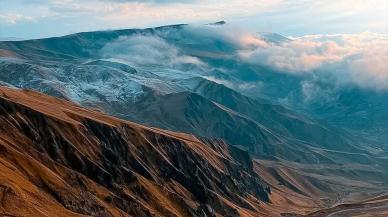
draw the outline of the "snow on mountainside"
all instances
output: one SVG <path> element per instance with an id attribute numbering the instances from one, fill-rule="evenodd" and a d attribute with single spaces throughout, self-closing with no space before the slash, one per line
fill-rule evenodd
<path id="1" fill-rule="evenodd" d="M 114 115 L 146 124 L 204 136 L 224 139 L 231 144 L 245 147 L 257 156 L 275 157 L 312 162 L 333 162 L 352 159 L 363 162 L 375 161 L 362 154 L 377 151 L 372 147 L 366 146 L 367 141 L 358 139 L 344 130 L 333 127 L 256 97 L 252 98 L 245 96 L 244 87 L 239 82 L 259 75 L 249 67 L 229 57 L 242 46 L 240 42 L 221 35 L 213 34 L 212 29 L 206 29 L 202 32 L 185 25 L 176 25 L 150 29 L 81 33 L 60 38 L 54 38 L 16 42 L 5 42 L 0 44 L 1 49 L 17 54 L 12 57 L 2 57 L 0 61 L 0 80 L 16 87 L 32 89 L 77 102 L 90 107 L 96 107 Z M 258 43 L 261 37 L 276 44 L 288 39 L 275 34 L 263 33 L 256 38 L 250 36 L 242 36 L 244 42 L 249 44 Z M 339 160 L 331 151 L 341 151 L 345 157 Z M 236 126 L 242 130 L 235 131 L 232 126 Z M 210 114 L 214 120 L 207 118 Z M 323 149 L 317 153 L 316 148 Z"/>

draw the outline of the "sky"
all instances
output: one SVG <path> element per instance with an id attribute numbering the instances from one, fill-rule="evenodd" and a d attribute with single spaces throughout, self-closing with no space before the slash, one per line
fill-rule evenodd
<path id="1" fill-rule="evenodd" d="M 370 32 L 388 34 L 388 0 L 256 0 L 145 0 L 141 1 L 131 0 L 0 0 L 0 39 L 26 39 L 59 36 L 78 32 L 115 29 L 154 27 L 163 25 L 183 23 L 194 24 L 204 24 L 223 20 L 230 24 L 256 31 L 265 32 L 274 32 L 289 36 L 299 36 L 317 34 L 334 34 Z"/>

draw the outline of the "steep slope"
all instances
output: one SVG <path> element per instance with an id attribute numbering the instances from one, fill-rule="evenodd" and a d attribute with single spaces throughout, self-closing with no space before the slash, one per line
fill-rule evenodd
<path id="1" fill-rule="evenodd" d="M 350 160 L 371 163 L 371 160 L 361 154 L 370 152 L 362 140 L 356 139 L 341 130 L 291 111 L 279 105 L 272 104 L 268 101 L 250 98 L 222 85 L 197 76 L 180 75 L 183 79 L 171 74 L 177 72 L 161 67 L 153 69 L 139 67 L 135 68 L 123 63 L 97 59 L 84 61 L 84 63 L 55 61 L 41 62 L 17 58 L 0 59 L 0 80 L 11 86 L 32 89 L 54 96 L 74 101 L 91 108 L 98 108 L 112 115 L 141 123 L 166 129 L 190 133 L 200 136 L 223 139 L 230 144 L 242 146 L 257 156 L 263 156 L 267 158 L 281 158 L 294 161 L 300 161 L 312 163 L 323 162 L 334 162 L 341 163 Z M 331 155 L 330 151 L 339 151 L 347 157 L 338 158 L 337 154 Z M 235 126 L 242 130 L 235 131 Z"/>
<path id="2" fill-rule="evenodd" d="M 354 136 L 349 134 L 345 131 L 337 128 L 334 128 L 327 124 L 289 110 L 280 105 L 277 105 L 265 100 L 253 99 L 220 84 L 201 78 L 192 78 L 190 79 L 182 80 L 178 82 L 188 87 L 191 91 L 220 104 L 253 120 L 267 127 L 271 130 L 287 137 L 292 137 L 299 140 L 308 142 L 319 147 L 323 147 L 335 150 L 355 150 L 360 149 L 358 142 L 352 138 Z M 189 85 L 184 84 L 189 83 Z"/>
<path id="3" fill-rule="evenodd" d="M 23 91 L 2 87 L 0 91 L 0 112 L 1 126 L 0 130 L 1 164 L 1 212 L 8 215 L 59 216 L 80 216 L 84 215 L 105 216 L 206 216 L 220 215 L 225 216 L 251 216 L 270 215 L 259 205 L 270 201 L 268 187 L 253 170 L 252 162 L 248 154 L 238 149 L 228 146 L 220 141 L 200 139 L 193 136 L 150 128 L 106 116 L 100 113 L 84 109 L 73 104 L 30 91 Z"/>
<path id="4" fill-rule="evenodd" d="M 265 88 L 260 88 L 260 96 L 270 100 L 285 103 L 290 108 L 301 113 L 309 114 L 310 116 L 325 120 L 332 125 L 350 130 L 354 133 L 359 133 L 365 138 L 369 138 L 378 141 L 385 146 L 387 139 L 388 120 L 385 114 L 388 103 L 387 99 L 388 95 L 387 91 L 382 90 L 380 91 L 365 89 L 352 85 L 338 85 L 330 80 L 318 80 L 314 76 L 308 77 L 300 77 L 274 71 L 265 67 L 253 69 L 259 76 L 249 78 L 250 83 L 257 82 L 261 84 L 265 84 Z M 316 97 L 306 98 L 306 92 L 308 87 L 313 87 L 316 91 Z M 248 96 L 254 96 L 258 92 L 249 92 Z"/>
<path id="5" fill-rule="evenodd" d="M 202 96 L 191 92 L 180 92 L 159 96 L 152 95 L 142 98 L 135 104 L 128 106 L 116 106 L 116 104 L 111 104 L 107 110 L 119 115 L 120 117 L 142 123 L 148 125 L 177 131 L 181 131 L 211 138 L 221 138 L 230 144 L 241 147 L 257 157 L 271 159 L 287 159 L 292 161 L 312 163 L 340 163 L 359 162 L 369 164 L 376 161 L 372 156 L 367 154 L 361 148 L 353 147 L 349 143 L 345 142 L 342 148 L 348 151 L 344 151 L 322 147 L 324 143 L 311 143 L 285 136 L 279 129 L 269 128 L 261 122 L 244 115 L 216 102 L 209 100 Z M 275 119 L 280 116 L 276 115 L 268 116 L 274 119 L 271 126 L 275 126 Z M 340 140 L 332 140 L 332 144 L 339 144 Z M 315 128 L 311 128 L 305 131 L 313 133 Z M 256 105 L 251 107 L 253 111 L 257 108 L 258 104 L 253 104 Z M 292 124 L 291 117 L 286 117 L 290 119 L 288 122 Z M 295 126 L 298 120 L 295 120 Z M 323 132 L 318 130 L 319 133 Z M 340 136 L 341 139 L 345 138 Z"/>
<path id="6" fill-rule="evenodd" d="M 362 217 L 374 216 L 379 217 L 383 217 L 388 215 L 388 202 L 386 194 L 382 194 L 371 199 L 366 200 L 360 203 L 354 203 L 342 204 L 329 209 L 326 209 L 311 213 L 305 216 L 312 217 L 339 217 L 343 216 Z"/>

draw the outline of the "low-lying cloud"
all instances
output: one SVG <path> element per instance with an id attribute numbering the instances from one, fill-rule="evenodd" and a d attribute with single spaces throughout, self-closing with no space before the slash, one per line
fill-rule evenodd
<path id="1" fill-rule="evenodd" d="M 329 76 L 335 79 L 339 83 L 352 83 L 361 87 L 379 89 L 388 89 L 388 39 L 383 35 L 368 33 L 348 35 L 318 35 L 306 36 L 298 38 L 278 44 L 265 44 L 254 49 L 242 50 L 239 53 L 240 58 L 250 64 L 256 65 L 260 65 L 272 68 L 281 73 L 287 73 L 300 76 L 307 75 L 314 73 L 320 76 Z"/>
<path id="2" fill-rule="evenodd" d="M 179 49 L 173 45 L 168 43 L 163 39 L 157 36 L 153 35 L 134 35 L 132 36 L 119 38 L 118 40 L 112 43 L 107 44 L 101 51 L 101 56 L 104 58 L 113 58 L 117 59 L 136 65 L 160 65 L 173 67 L 182 64 L 195 64 L 199 65 L 203 64 L 199 59 L 191 56 L 185 55 L 180 53 Z"/>
<path id="3" fill-rule="evenodd" d="M 379 90 L 388 90 L 388 38 L 384 35 L 371 33 L 326 35 L 309 35 L 301 37 L 288 39 L 276 34 L 262 33 L 254 33 L 226 25 L 224 26 L 186 26 L 182 28 L 167 28 L 158 30 L 155 34 L 123 37 L 116 41 L 107 45 L 102 49 L 101 54 L 104 58 L 117 58 L 134 64 L 145 65 L 161 65 L 173 67 L 188 63 L 200 66 L 208 66 L 212 71 L 212 64 L 207 65 L 206 60 L 187 51 L 194 49 L 196 54 L 205 54 L 209 57 L 231 58 L 249 65 L 253 68 L 265 67 L 279 73 L 289 74 L 303 78 L 314 76 L 316 80 L 329 80 L 334 82 L 338 85 L 349 84 L 364 88 Z M 311 89 L 307 84 L 306 90 Z"/>

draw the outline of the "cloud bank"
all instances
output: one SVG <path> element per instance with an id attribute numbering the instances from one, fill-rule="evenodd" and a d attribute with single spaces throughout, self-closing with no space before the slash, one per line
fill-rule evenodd
<path id="1" fill-rule="evenodd" d="M 168 43 L 163 39 L 157 36 L 153 35 L 135 35 L 127 37 L 122 37 L 112 43 L 107 44 L 100 52 L 101 56 L 104 58 L 112 58 L 127 62 L 134 65 L 160 65 L 172 67 L 178 66 L 182 64 L 189 64 L 204 65 L 198 58 L 186 55 L 180 53 L 179 49 L 173 45 Z"/>
<path id="2" fill-rule="evenodd" d="M 388 89 L 388 41 L 387 36 L 365 32 L 360 34 L 326 35 L 313 35 L 301 37 L 278 44 L 264 44 L 253 49 L 239 51 L 240 58 L 250 64 L 264 66 L 275 69 L 278 73 L 286 73 L 300 76 L 304 76 L 314 74 L 333 78 L 339 83 L 352 83 L 361 87 L 377 89 Z"/>
<path id="3" fill-rule="evenodd" d="M 264 67 L 276 72 L 296 76 L 304 80 L 312 77 L 316 80 L 333 82 L 337 85 L 355 85 L 359 87 L 377 90 L 388 90 L 388 38 L 384 35 L 366 32 L 359 34 L 313 35 L 287 39 L 279 35 L 266 33 L 254 33 L 228 25 L 222 26 L 186 26 L 182 29 L 166 28 L 158 30 L 156 34 L 150 35 L 135 35 L 122 38 L 104 47 L 101 52 L 102 58 L 114 58 L 139 65 L 161 65 L 171 67 L 178 67 L 183 64 L 192 64 L 200 67 L 200 70 L 214 70 L 212 64 L 207 64 L 201 56 L 203 53 L 206 57 L 219 58 L 230 58 L 258 69 Z M 319 92 L 310 80 L 309 82 L 301 83 L 301 89 L 312 92 Z M 223 83 L 231 86 L 230 81 L 224 81 L 217 80 L 218 83 Z M 186 52 L 195 50 L 195 54 Z"/>

